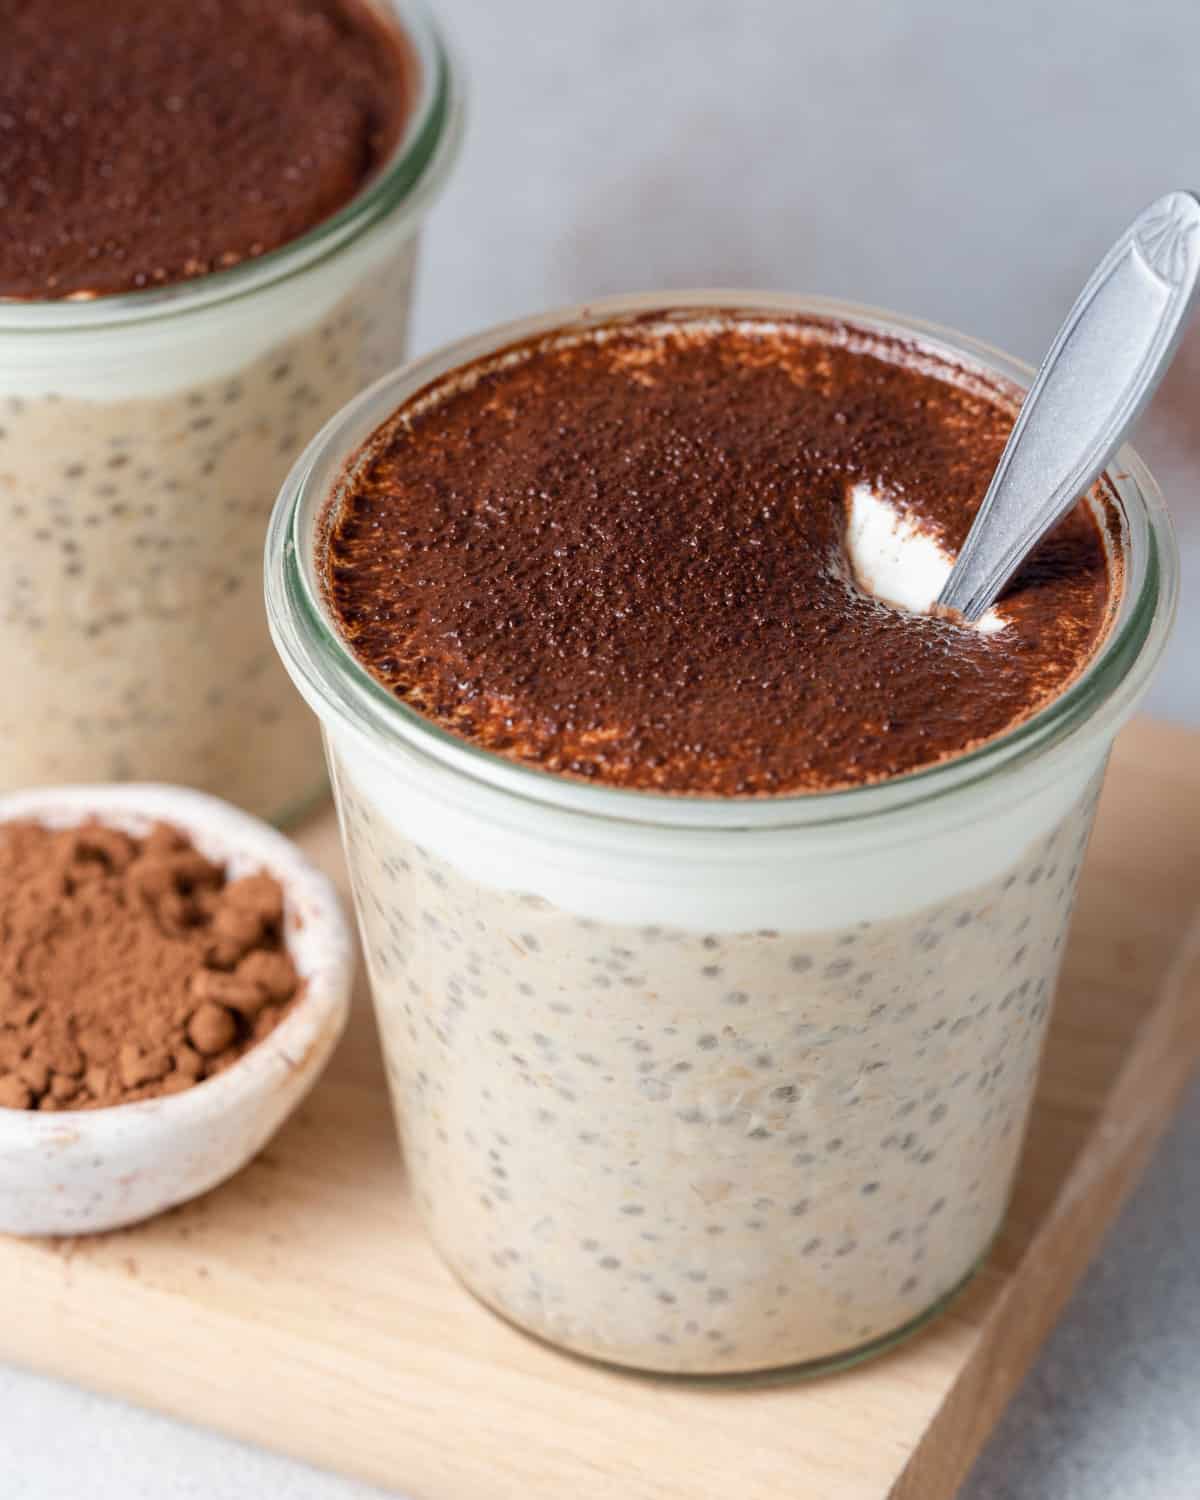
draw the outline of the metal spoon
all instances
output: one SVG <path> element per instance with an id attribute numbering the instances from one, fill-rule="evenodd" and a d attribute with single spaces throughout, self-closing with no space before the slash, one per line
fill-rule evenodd
<path id="1" fill-rule="evenodd" d="M 1200 200 L 1192 192 L 1176 191 L 1156 200 L 1133 222 L 1099 264 L 1055 338 L 1026 397 L 981 506 L 935 608 L 973 623 L 986 611 L 1033 547 L 1091 485 L 1119 446 L 1166 371 L 1183 330 L 1200 274 Z"/>

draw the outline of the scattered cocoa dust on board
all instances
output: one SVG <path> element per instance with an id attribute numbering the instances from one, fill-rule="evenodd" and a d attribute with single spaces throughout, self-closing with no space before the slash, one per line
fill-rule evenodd
<path id="1" fill-rule="evenodd" d="M 62 831 L 21 820 L 0 825 L 0 1107 L 44 1110 L 91 1109 L 176 1093 L 223 1071 L 275 1028 L 298 994 L 299 980 L 282 937 L 283 895 L 277 880 L 263 873 L 227 882 L 225 870 L 199 853 L 181 831 L 160 823 L 142 840 L 93 821 Z"/>

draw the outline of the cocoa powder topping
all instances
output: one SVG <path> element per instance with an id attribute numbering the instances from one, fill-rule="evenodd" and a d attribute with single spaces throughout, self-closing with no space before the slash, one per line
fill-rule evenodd
<path id="1" fill-rule="evenodd" d="M 296 238 L 344 206 L 394 150 L 409 114 L 411 87 L 405 44 L 362 0 L 0 0 L 0 297 L 37 299 L 122 292 L 191 278 L 262 254 Z"/>
<path id="2" fill-rule="evenodd" d="M 298 978 L 282 939 L 282 893 L 275 879 L 262 873 L 232 881 L 171 826 L 158 825 L 142 840 L 94 821 L 63 831 L 23 821 L 0 825 L 0 1106 L 21 1109 L 89 1109 L 178 1092 L 227 1068 L 278 1024 L 298 992 Z"/>
<path id="3" fill-rule="evenodd" d="M 328 513 L 323 565 L 329 602 L 352 651 L 399 698 L 446 730 L 532 767 L 620 787 L 724 796 L 820 791 L 890 778 L 961 753 L 1027 719 L 1075 678 L 1104 634 L 1120 587 L 1093 511 L 1081 504 L 1036 550 L 1001 601 L 1006 627 L 993 635 L 889 606 L 857 586 L 847 554 L 847 511 L 853 488 L 864 484 L 952 554 L 962 543 L 1020 404 L 1017 390 L 927 349 L 844 325 L 801 320 L 705 317 L 675 322 L 661 313 L 588 335 L 560 334 L 500 352 L 421 391 L 371 438 L 351 464 Z"/>

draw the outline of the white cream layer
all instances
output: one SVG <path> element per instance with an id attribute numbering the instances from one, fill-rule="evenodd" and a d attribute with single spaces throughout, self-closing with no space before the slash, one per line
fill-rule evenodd
<path id="1" fill-rule="evenodd" d="M 97 325 L 56 328 L 39 307 L 8 309 L 0 303 L 0 397 L 32 401 L 52 397 L 101 403 L 167 397 L 186 389 L 228 378 L 322 321 L 349 295 L 382 257 L 411 253 L 411 242 L 402 248 L 385 235 L 348 247 L 302 271 L 246 294 L 179 312 L 123 322 L 101 323 L 103 298 L 81 306 Z"/>
<path id="2" fill-rule="evenodd" d="M 484 886 L 535 895 L 558 907 L 595 920 L 720 932 L 772 929 L 813 933 L 903 915 L 956 897 L 1010 870 L 1033 842 L 1066 816 L 1104 762 L 1106 744 L 1047 756 L 1023 773 L 995 775 L 879 817 L 789 828 L 669 828 L 589 816 L 513 795 L 397 745 L 386 750 L 326 721 L 334 778 L 362 802 L 368 818 L 378 818 Z"/>
<path id="3" fill-rule="evenodd" d="M 883 601 L 913 613 L 928 615 L 950 574 L 955 560 L 936 540 L 903 515 L 891 501 L 860 482 L 850 490 L 846 537 L 847 551 L 856 580 L 863 589 Z M 1006 623 L 1001 612 L 993 607 L 972 627 L 987 635 L 1003 629 Z"/>

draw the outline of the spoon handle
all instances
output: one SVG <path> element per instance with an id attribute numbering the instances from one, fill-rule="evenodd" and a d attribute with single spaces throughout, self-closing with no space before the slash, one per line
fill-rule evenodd
<path id="1" fill-rule="evenodd" d="M 1126 435 L 1164 373 L 1180 337 L 1200 273 L 1200 198 L 1178 190 L 1158 199 L 1131 224 L 1095 270 L 1055 338 L 1026 397 L 981 506 L 938 602 L 973 622 L 985 612 L 1035 544 L 1093 483 Z"/>

